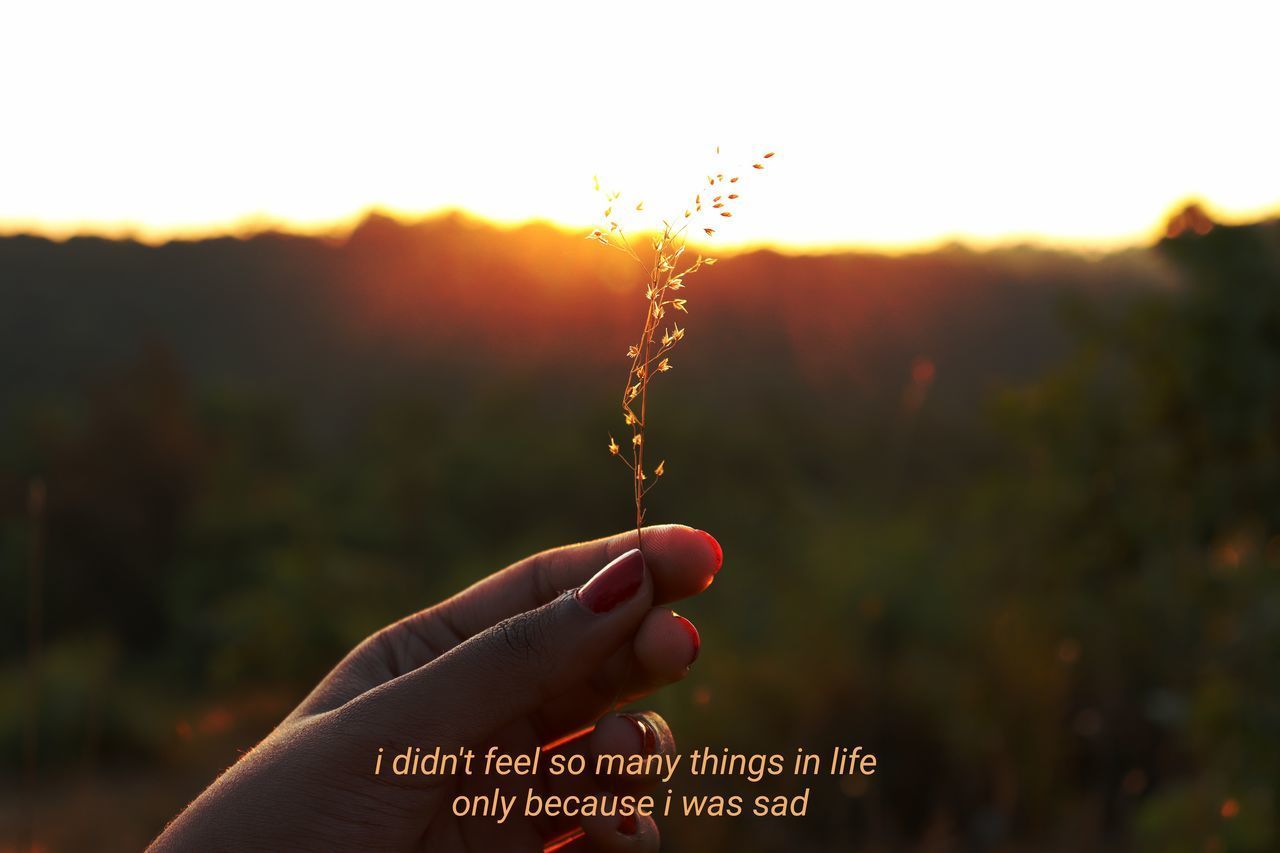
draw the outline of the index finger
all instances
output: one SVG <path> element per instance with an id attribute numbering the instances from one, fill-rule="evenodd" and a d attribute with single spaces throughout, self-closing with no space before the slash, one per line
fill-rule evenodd
<path id="1" fill-rule="evenodd" d="M 528 557 L 482 580 L 422 614 L 444 619 L 463 640 L 511 616 L 542 606 L 565 590 L 581 586 L 611 560 L 637 546 L 637 531 L 630 531 L 587 542 L 555 548 Z M 710 585 L 722 563 L 722 549 L 710 533 L 683 525 L 672 524 L 644 528 L 639 538 L 646 563 L 654 582 L 654 603 L 659 604 L 686 598 L 700 592 Z"/>

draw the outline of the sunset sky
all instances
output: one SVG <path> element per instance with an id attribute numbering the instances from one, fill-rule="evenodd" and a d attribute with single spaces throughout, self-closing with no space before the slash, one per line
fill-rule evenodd
<path id="1" fill-rule="evenodd" d="M 646 202 L 646 212 L 678 211 L 704 175 L 774 149 L 769 170 L 754 176 L 728 240 L 807 248 L 848 245 L 902 248 L 961 238 L 980 246 L 1023 240 L 1101 249 L 1146 240 L 1169 208 L 1194 196 L 1224 219 L 1246 219 L 1280 211 L 1280 116 L 1277 112 L 1277 3 L 1078 2 L 858 3 L 299 3 L 226 1 L 218 3 L 11 3 L 0 15 L 0 72 L 6 82 L 0 148 L 0 232 L 135 234 L 150 239 L 277 225 L 322 231 L 376 206 L 410 216 L 456 207 L 506 223 L 538 218 L 587 227 L 600 209 L 591 176 Z"/>

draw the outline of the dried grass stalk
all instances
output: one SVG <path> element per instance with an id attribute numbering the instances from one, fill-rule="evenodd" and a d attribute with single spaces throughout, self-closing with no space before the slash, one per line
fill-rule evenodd
<path id="1" fill-rule="evenodd" d="M 631 473 L 638 543 L 646 513 L 644 498 L 666 472 L 665 459 L 652 468 L 652 482 L 646 474 L 646 431 L 649 425 L 649 388 L 654 376 L 672 370 L 670 352 L 686 337 L 686 330 L 676 321 L 674 312 L 688 314 L 687 299 L 674 295 L 687 286 L 687 280 L 705 266 L 715 265 L 717 259 L 697 254 L 695 261 L 688 261 L 685 255 L 690 226 L 700 227 L 707 237 L 715 236 L 717 229 L 704 224 L 702 190 L 695 193 L 692 204 L 684 210 L 678 227 L 669 220 L 663 220 L 661 233 L 649 240 L 653 257 L 646 261 L 634 247 L 621 226 L 612 218 L 615 204 L 621 197 L 621 192 L 602 190 L 598 178 L 594 188 L 604 196 L 602 224 L 586 237 L 617 250 L 633 259 L 648 274 L 644 292 L 647 305 L 643 327 L 637 342 L 628 347 L 626 356 L 630 363 L 621 398 L 621 408 L 624 425 L 630 429 L 631 439 L 626 449 L 610 434 L 608 451 L 624 463 Z M 728 208 L 739 200 L 739 193 L 714 196 L 708 213 L 726 219 L 734 216 Z M 706 177 L 708 192 L 723 184 L 738 184 L 741 177 L 717 173 Z M 756 170 L 764 170 L 764 164 L 757 162 L 751 165 Z M 644 201 L 635 204 L 635 210 L 644 211 Z M 762 160 L 773 158 L 774 152 L 762 155 Z"/>

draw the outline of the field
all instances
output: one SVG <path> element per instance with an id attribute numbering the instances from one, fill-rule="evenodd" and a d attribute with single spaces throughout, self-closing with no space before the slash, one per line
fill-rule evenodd
<path id="1" fill-rule="evenodd" d="M 817 785 L 807 819 L 668 820 L 666 849 L 1266 851 L 1280 846 L 1280 794 L 1275 777 L 1280 692 L 1280 223 L 1211 227 L 1181 216 L 1158 245 L 1094 258 L 1027 248 L 981 253 L 954 246 L 909 256 L 746 254 L 726 257 L 689 285 L 689 340 L 654 395 L 655 425 L 646 438 L 669 462 L 648 517 L 707 528 L 725 545 L 726 569 L 688 611 L 702 629 L 703 653 L 689 680 L 655 700 L 683 743 L 758 752 L 863 745 L 881 758 L 873 782 Z M 342 240 L 272 234 L 150 246 L 126 241 L 0 238 L 0 851 L 31 836 L 44 850 L 136 849 L 222 768 L 262 736 L 350 646 L 374 629 L 534 550 L 624 529 L 633 521 L 630 486 L 605 448 L 644 290 L 625 260 L 547 225 L 504 230 L 454 215 L 409 225 L 373 215 Z M 765 783 L 735 793 L 775 794 Z"/>

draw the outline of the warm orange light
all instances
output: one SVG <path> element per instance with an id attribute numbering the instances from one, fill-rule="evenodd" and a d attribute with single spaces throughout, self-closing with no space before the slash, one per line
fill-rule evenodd
<path id="1" fill-rule="evenodd" d="M 6 14 L 4 142 L 0 150 L 0 231 L 133 233 L 149 239 L 273 225 L 324 231 L 373 206 L 414 215 L 457 206 L 507 224 L 536 217 L 586 227 L 598 216 L 590 175 L 645 198 L 653 219 L 680 211 L 685 193 L 710 166 L 717 145 L 749 167 L 762 152 L 777 151 L 748 205 L 716 237 L 733 244 L 912 246 L 960 237 L 979 245 L 1026 239 L 1101 248 L 1152 237 L 1162 215 L 1189 197 L 1203 198 L 1216 218 L 1247 219 L 1280 208 L 1280 126 L 1270 108 L 1276 4 L 1222 2 L 1188 16 L 1162 3 L 1074 3 L 1060 7 L 990 0 L 964 4 L 825 4 L 657 3 L 556 10 L 554 4 L 371 4 L 359 8 L 230 0 L 215 7 L 153 2 L 20 5 Z"/>

